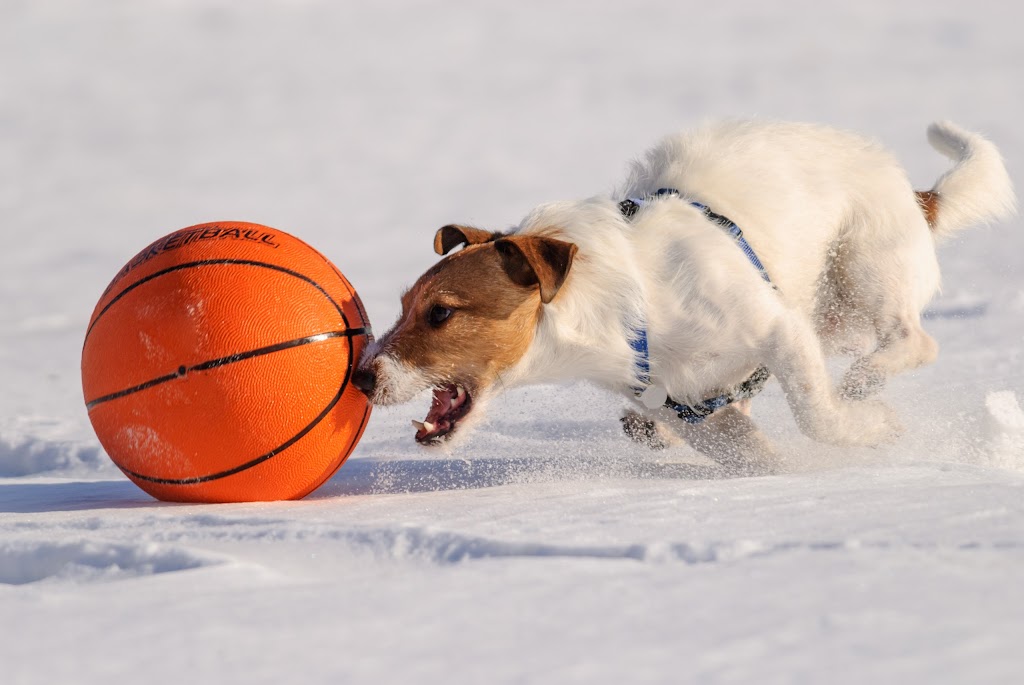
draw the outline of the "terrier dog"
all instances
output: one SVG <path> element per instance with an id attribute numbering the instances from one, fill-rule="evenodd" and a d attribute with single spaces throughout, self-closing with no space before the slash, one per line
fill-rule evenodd
<path id="1" fill-rule="evenodd" d="M 680 436 L 696 449 L 736 472 L 771 471 L 777 461 L 773 448 L 749 416 L 750 399 L 770 375 L 778 380 L 801 431 L 815 440 L 838 445 L 874 445 L 896 438 L 902 427 L 888 406 L 873 398 L 889 376 L 936 360 L 937 344 L 921 327 L 920 313 L 940 286 L 935 244 L 968 225 L 1008 218 L 1016 208 L 1013 188 L 997 148 L 984 138 L 944 121 L 928 128 L 929 143 L 954 163 L 929 191 L 915 192 L 899 163 L 876 143 L 852 133 L 809 124 L 729 122 L 666 138 L 635 163 L 622 191 L 612 196 L 540 205 L 508 233 L 449 224 L 436 232 L 433 249 L 444 257 L 402 295 L 402 312 L 394 327 L 368 347 L 352 380 L 375 404 L 398 404 L 432 388 L 432 403 L 424 422 L 414 422 L 417 442 L 436 445 L 468 432 L 498 390 L 531 383 L 583 378 L 630 398 L 633 406 L 622 419 L 628 436 L 657 448 Z M 825 357 L 840 352 L 856 357 L 837 389 L 826 373 Z"/>

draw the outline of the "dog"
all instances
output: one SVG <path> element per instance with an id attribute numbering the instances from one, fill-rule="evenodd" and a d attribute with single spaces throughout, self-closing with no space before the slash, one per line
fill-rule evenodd
<path id="1" fill-rule="evenodd" d="M 432 389 L 432 401 L 425 420 L 413 422 L 419 444 L 449 444 L 481 421 L 489 400 L 506 387 L 582 378 L 629 398 L 631 407 L 622 418 L 626 435 L 657 449 L 680 439 L 735 473 L 771 472 L 778 466 L 778 455 L 749 415 L 751 398 L 770 375 L 777 379 L 801 431 L 814 440 L 839 445 L 875 445 L 896 439 L 902 427 L 893 410 L 874 397 L 891 375 L 935 361 L 938 347 L 921 326 L 921 312 L 940 286 L 935 245 L 966 226 L 1009 218 L 1017 208 L 1013 188 L 997 148 L 985 138 L 943 121 L 928 127 L 929 143 L 954 163 L 929 191 L 915 192 L 898 161 L 877 143 L 853 133 L 813 124 L 740 121 L 718 123 L 666 138 L 633 165 L 624 187 L 614 195 L 540 205 L 508 232 L 452 224 L 436 231 L 434 250 L 444 257 L 402 295 L 402 313 L 393 327 L 367 348 L 351 380 L 377 405 L 401 403 Z M 855 358 L 837 387 L 826 372 L 827 355 L 848 354 Z"/>

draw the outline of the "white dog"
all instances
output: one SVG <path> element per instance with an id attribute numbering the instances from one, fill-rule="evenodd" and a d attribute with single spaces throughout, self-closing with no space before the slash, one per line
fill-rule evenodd
<path id="1" fill-rule="evenodd" d="M 998 151 L 988 140 L 945 122 L 931 125 L 929 142 L 955 164 L 929 191 L 915 193 L 899 163 L 876 143 L 850 133 L 813 125 L 743 122 L 721 124 L 665 139 L 636 164 L 621 194 L 539 206 L 507 235 L 453 224 L 437 231 L 434 248 L 440 255 L 466 244 L 427 271 L 402 298 L 403 312 L 394 327 L 367 349 L 353 380 L 377 404 L 401 403 L 433 388 L 433 403 L 424 422 L 415 422 L 417 442 L 436 445 L 466 431 L 499 388 L 562 379 L 586 379 L 633 399 L 635 408 L 623 418 L 627 435 L 656 447 L 675 433 L 712 458 L 738 471 L 772 468 L 772 448 L 749 417 L 749 400 L 771 374 L 779 381 L 802 432 L 817 440 L 840 445 L 873 445 L 896 437 L 901 425 L 884 403 L 866 398 L 881 389 L 887 376 L 934 361 L 938 345 L 921 327 L 920 313 L 940 286 L 935 243 L 967 225 L 1010 217 L 1016 204 L 1013 189 Z M 837 390 L 826 373 L 825 356 L 840 351 L 857 356 Z"/>

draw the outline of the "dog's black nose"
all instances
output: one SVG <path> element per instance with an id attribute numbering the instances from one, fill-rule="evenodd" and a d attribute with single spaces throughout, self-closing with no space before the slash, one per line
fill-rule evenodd
<path id="1" fill-rule="evenodd" d="M 352 384 L 368 396 L 372 396 L 374 390 L 376 385 L 376 375 L 372 369 L 360 368 L 353 372 L 351 380 Z"/>

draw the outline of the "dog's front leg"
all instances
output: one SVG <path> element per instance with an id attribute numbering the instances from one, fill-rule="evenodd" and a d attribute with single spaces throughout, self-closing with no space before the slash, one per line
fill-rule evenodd
<path id="1" fill-rule="evenodd" d="M 724 467 L 732 475 L 767 475 L 777 471 L 779 464 L 777 455 L 770 442 L 747 413 L 743 413 L 743 405 L 731 405 L 716 412 L 698 424 L 689 424 L 677 418 L 674 424 L 668 424 L 695 449 Z"/>
<path id="2" fill-rule="evenodd" d="M 627 412 L 623 418 L 624 430 L 632 439 L 655 449 L 667 446 L 674 439 L 682 438 L 693 448 L 725 468 L 729 475 L 738 476 L 763 475 L 774 473 L 778 468 L 778 458 L 770 442 L 758 428 L 749 415 L 749 400 L 745 400 L 719 410 L 698 424 L 690 424 L 679 418 L 670 410 L 664 408 L 652 410 L 641 407 L 639 412 Z"/>
<path id="3" fill-rule="evenodd" d="M 840 398 L 828 375 L 820 342 L 807 322 L 796 316 L 784 316 L 779 318 L 768 339 L 765 351 L 766 363 L 781 384 L 799 427 L 808 437 L 830 444 L 871 446 L 896 438 L 902 430 L 901 424 L 891 409 L 879 401 L 847 401 Z"/>

